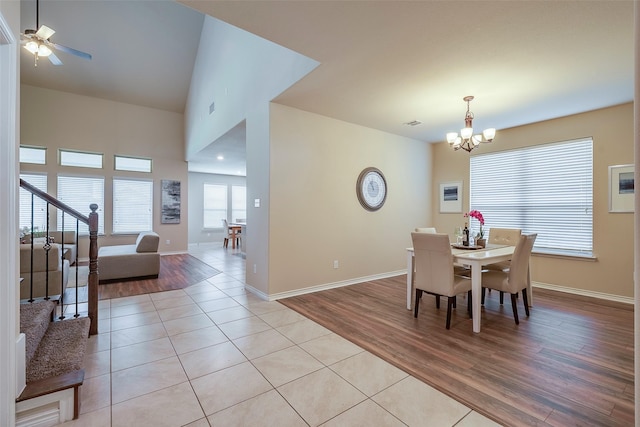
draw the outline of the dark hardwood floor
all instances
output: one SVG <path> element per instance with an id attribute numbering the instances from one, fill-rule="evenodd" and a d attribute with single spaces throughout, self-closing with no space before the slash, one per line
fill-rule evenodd
<path id="1" fill-rule="evenodd" d="M 99 284 L 99 300 L 130 296 L 185 288 L 220 273 L 220 271 L 191 255 L 187 254 L 160 256 L 160 273 L 158 278 L 152 278 L 137 280 L 129 280 Z M 66 288 L 64 302 L 66 304 L 72 304 L 76 299 L 76 288 Z M 87 286 L 78 288 L 78 302 L 84 302 L 88 301 Z M 86 262 L 79 265 L 87 265 Z"/>
<path id="2" fill-rule="evenodd" d="M 130 280 L 118 282 L 101 284 L 99 287 L 99 299 L 108 299 L 134 295 L 158 292 L 185 288 L 220 273 L 219 271 L 196 258 L 188 254 L 179 254 L 177 255 L 166 255 L 159 258 L 161 259 L 159 277 L 154 279 Z"/>
<path id="3" fill-rule="evenodd" d="M 534 306 L 528 319 L 519 300 L 520 325 L 515 325 L 509 297 L 501 307 L 497 292 L 488 293 L 483 312 L 481 333 L 473 334 L 465 303 L 460 296 L 450 330 L 445 329 L 446 303 L 436 310 L 433 296 L 423 295 L 418 318 L 405 308 L 405 275 L 393 278 L 358 284 L 280 300 L 284 304 L 362 347 L 501 424 L 511 426 L 551 425 L 556 426 L 632 426 L 634 422 L 634 372 L 633 306 L 534 288 Z"/>

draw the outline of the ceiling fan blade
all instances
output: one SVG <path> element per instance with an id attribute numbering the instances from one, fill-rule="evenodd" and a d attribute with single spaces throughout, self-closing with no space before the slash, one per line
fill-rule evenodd
<path id="1" fill-rule="evenodd" d="M 52 52 L 48 57 L 49 60 L 52 64 L 57 66 L 62 64 L 61 60 Z"/>
<path id="2" fill-rule="evenodd" d="M 54 43 L 51 44 L 58 50 L 75 55 L 82 58 L 90 60 L 93 58 L 90 54 L 71 48 L 61 45 Z"/>
<path id="3" fill-rule="evenodd" d="M 37 31 L 35 34 L 38 37 L 44 40 L 46 40 L 50 38 L 55 32 L 56 31 L 44 25 L 42 25 Z"/>

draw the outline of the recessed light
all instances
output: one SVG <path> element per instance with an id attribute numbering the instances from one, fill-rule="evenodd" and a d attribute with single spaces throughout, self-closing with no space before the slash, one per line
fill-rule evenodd
<path id="1" fill-rule="evenodd" d="M 219 160 L 224 160 L 224 156 L 220 155 L 218 155 L 217 158 Z"/>

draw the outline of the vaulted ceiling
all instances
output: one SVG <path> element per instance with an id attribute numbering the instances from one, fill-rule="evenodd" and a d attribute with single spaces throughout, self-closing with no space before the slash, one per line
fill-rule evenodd
<path id="1" fill-rule="evenodd" d="M 184 1 L 40 0 L 40 22 L 58 31 L 51 39 L 57 43 L 93 54 L 91 62 L 65 53 L 57 53 L 64 65 L 55 66 L 41 59 L 35 68 L 31 54 L 22 52 L 21 80 L 27 84 L 183 113 L 205 13 L 318 61 L 321 65 L 273 101 L 333 118 L 429 142 L 444 141 L 444 133 L 462 127 L 466 105 L 461 99 L 468 94 L 476 96 L 471 105 L 477 128 L 494 127 L 501 129 L 633 101 L 633 1 L 312 1 Z M 35 27 L 35 1 L 22 1 L 22 30 Z M 414 119 L 422 123 L 416 126 L 405 125 Z"/>

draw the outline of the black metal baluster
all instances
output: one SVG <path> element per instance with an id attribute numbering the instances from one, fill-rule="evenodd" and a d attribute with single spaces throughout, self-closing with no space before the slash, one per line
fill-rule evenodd
<path id="1" fill-rule="evenodd" d="M 61 239 L 60 248 L 61 252 L 59 254 L 61 266 L 60 279 L 60 287 L 61 293 L 59 302 L 59 306 L 61 310 L 59 320 L 63 320 L 65 318 L 64 314 L 65 310 L 64 301 L 64 295 L 65 291 L 64 282 L 64 270 L 65 258 L 64 245 L 65 237 L 64 239 L 65 227 L 64 223 L 65 221 L 65 214 L 63 210 L 61 217 Z"/>

